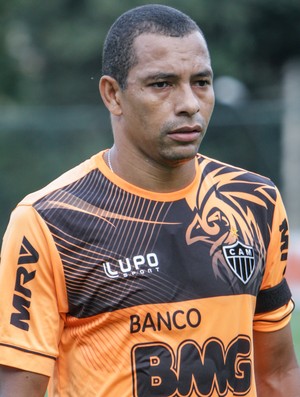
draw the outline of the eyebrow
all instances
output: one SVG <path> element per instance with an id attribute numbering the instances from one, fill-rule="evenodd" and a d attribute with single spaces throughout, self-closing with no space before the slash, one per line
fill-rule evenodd
<path id="1" fill-rule="evenodd" d="M 212 69 L 205 69 L 205 70 L 200 72 L 193 75 L 191 76 L 194 77 L 206 77 L 213 78 L 213 73 Z"/>
<path id="2" fill-rule="evenodd" d="M 173 73 L 167 73 L 160 72 L 156 73 L 145 76 L 144 80 L 152 80 L 154 81 L 168 79 L 174 79 L 178 78 L 178 75 Z M 202 71 L 194 74 L 190 77 L 195 78 L 202 78 L 204 77 L 209 78 L 213 78 L 213 73 L 212 69 L 206 69 Z"/>

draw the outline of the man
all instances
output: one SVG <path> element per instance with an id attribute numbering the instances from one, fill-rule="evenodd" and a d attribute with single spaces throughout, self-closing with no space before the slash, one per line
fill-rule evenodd
<path id="1" fill-rule="evenodd" d="M 49 396 L 80 397 L 226 396 L 295 397 L 300 395 L 300 374 L 294 352 L 289 323 L 294 304 L 284 275 L 287 257 L 288 223 L 279 192 L 269 179 L 197 154 L 199 146 L 205 134 L 214 105 L 211 62 L 204 36 L 196 24 L 188 17 L 175 9 L 158 5 L 147 5 L 128 11 L 117 20 L 108 33 L 103 52 L 103 75 L 100 82 L 100 93 L 111 115 L 114 145 L 64 175 L 40 191 L 27 196 L 14 211 L 4 238 L 1 262 L 0 396 L 43 396 L 50 377 Z"/>

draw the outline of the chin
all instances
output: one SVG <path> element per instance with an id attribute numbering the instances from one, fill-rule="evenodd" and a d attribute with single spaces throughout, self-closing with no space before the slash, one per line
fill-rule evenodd
<path id="1" fill-rule="evenodd" d="M 192 153 L 194 154 L 185 155 L 181 154 L 165 157 L 165 161 L 169 167 L 174 167 L 174 168 L 185 164 L 189 162 L 194 159 L 197 154 L 197 152 Z"/>

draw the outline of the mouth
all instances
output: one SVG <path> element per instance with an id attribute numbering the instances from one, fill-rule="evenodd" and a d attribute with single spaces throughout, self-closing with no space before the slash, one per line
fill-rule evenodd
<path id="1" fill-rule="evenodd" d="M 198 125 L 194 126 L 184 126 L 177 129 L 173 130 L 168 133 L 168 136 L 172 139 L 179 142 L 192 142 L 198 140 L 201 135 L 203 131 L 203 129 Z"/>

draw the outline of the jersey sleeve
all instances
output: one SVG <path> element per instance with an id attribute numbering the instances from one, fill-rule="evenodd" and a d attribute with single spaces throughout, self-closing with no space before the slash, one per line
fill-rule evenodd
<path id="1" fill-rule="evenodd" d="M 266 264 L 261 288 L 257 297 L 256 310 L 254 318 L 254 330 L 264 332 L 275 331 L 284 327 L 290 320 L 291 314 L 294 308 L 294 304 L 291 298 L 291 293 L 287 282 L 285 278 L 285 274 L 287 263 L 289 236 L 288 222 L 286 212 L 279 192 L 276 188 L 277 194 L 271 232 L 270 233 L 270 243 L 267 251 Z"/>
<path id="2" fill-rule="evenodd" d="M 46 375 L 51 376 L 58 353 L 58 346 L 61 333 L 63 328 L 65 315 L 67 311 L 67 301 L 61 261 L 55 247 L 51 236 L 46 226 L 32 206 L 28 205 L 19 205 L 13 212 L 8 227 L 4 236 L 1 252 L 0 277 L 0 289 L 1 293 L 0 308 L 0 364 Z"/>

